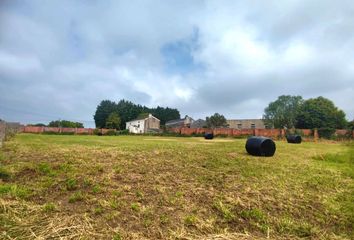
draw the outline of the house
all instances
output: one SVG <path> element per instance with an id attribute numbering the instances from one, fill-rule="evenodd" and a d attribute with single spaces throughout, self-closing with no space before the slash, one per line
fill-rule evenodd
<path id="1" fill-rule="evenodd" d="M 197 119 L 199 120 L 195 120 L 191 125 L 190 128 L 205 128 L 207 126 L 206 121 L 202 119 Z"/>
<path id="2" fill-rule="evenodd" d="M 148 114 L 148 116 L 143 116 L 137 119 L 132 120 L 128 122 L 126 122 L 126 129 L 128 129 L 130 133 L 139 133 L 158 132 L 160 129 L 160 120 L 152 115 L 153 114 Z"/>
<path id="3" fill-rule="evenodd" d="M 240 129 L 263 129 L 267 128 L 267 127 L 262 119 L 235 119 L 231 120 L 227 120 L 227 124 L 229 125 L 229 128 Z"/>
<path id="4" fill-rule="evenodd" d="M 187 127 L 189 128 L 194 121 L 192 118 L 187 115 L 186 114 L 185 118 L 181 119 L 177 119 L 168 121 L 165 123 L 165 126 L 168 128 L 172 128 Z"/>

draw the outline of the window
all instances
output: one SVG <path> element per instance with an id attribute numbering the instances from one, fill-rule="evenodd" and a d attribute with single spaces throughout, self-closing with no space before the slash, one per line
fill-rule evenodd
<path id="1" fill-rule="evenodd" d="M 255 129 L 255 124 L 253 122 L 251 125 L 251 129 Z"/>
<path id="2" fill-rule="evenodd" d="M 242 124 L 237 124 L 237 128 L 240 129 L 242 129 Z"/>

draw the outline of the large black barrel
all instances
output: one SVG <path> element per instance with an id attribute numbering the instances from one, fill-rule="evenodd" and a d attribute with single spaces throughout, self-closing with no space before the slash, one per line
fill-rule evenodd
<path id="1" fill-rule="evenodd" d="M 275 152 L 276 148 L 276 146 L 273 140 L 269 138 L 263 137 L 251 137 L 247 139 L 246 146 L 245 146 L 248 153 L 255 156 L 273 156 Z"/>
<path id="2" fill-rule="evenodd" d="M 213 139 L 214 137 L 213 133 L 205 133 L 204 138 L 207 139 Z"/>
<path id="3" fill-rule="evenodd" d="M 292 143 L 299 144 L 301 143 L 302 139 L 300 135 L 288 135 L 287 137 L 286 135 L 287 141 L 288 143 Z"/>

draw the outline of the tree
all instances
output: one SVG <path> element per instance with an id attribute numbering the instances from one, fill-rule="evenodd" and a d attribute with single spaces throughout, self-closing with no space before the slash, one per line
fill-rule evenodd
<path id="1" fill-rule="evenodd" d="M 316 98 L 306 100 L 299 109 L 296 119 L 296 127 L 299 128 L 313 129 L 314 128 L 333 128 L 342 129 L 346 127 L 347 123 L 344 112 L 336 107 L 332 101 L 321 96 Z"/>
<path id="2" fill-rule="evenodd" d="M 66 120 L 57 120 L 55 121 L 51 121 L 48 125 L 48 127 L 59 127 L 76 128 L 84 128 L 83 123 L 78 122 L 74 122 Z"/>
<path id="3" fill-rule="evenodd" d="M 117 112 L 117 105 L 116 103 L 109 100 L 103 100 L 97 107 L 94 116 L 95 124 L 97 128 L 104 128 L 106 125 L 106 121 L 109 115 L 113 112 Z"/>
<path id="4" fill-rule="evenodd" d="M 106 128 L 111 129 L 115 129 L 119 130 L 120 128 L 121 121 L 119 116 L 118 113 L 114 112 L 112 112 L 108 117 L 106 121 Z"/>
<path id="5" fill-rule="evenodd" d="M 28 126 L 32 126 L 41 127 L 46 127 L 46 125 L 42 123 L 38 123 L 34 124 L 28 124 Z"/>
<path id="6" fill-rule="evenodd" d="M 128 121 L 130 121 L 137 118 L 140 113 L 143 112 L 143 108 L 141 105 L 137 105 L 130 101 L 124 100 L 120 100 L 117 105 L 117 112 L 119 115 L 121 119 L 120 128 L 123 129 L 125 128 L 125 123 Z"/>
<path id="7" fill-rule="evenodd" d="M 164 108 L 159 106 L 156 108 L 149 108 L 123 99 L 117 103 L 107 100 L 102 101 L 97 107 L 94 116 L 95 123 L 97 128 L 102 128 L 106 127 L 108 117 L 111 113 L 115 112 L 119 115 L 120 119 L 120 129 L 125 129 L 125 123 L 132 120 L 138 118 L 139 114 L 146 113 L 150 113 L 159 119 L 162 126 L 167 121 L 174 119 L 180 118 L 180 112 L 176 109 L 168 108 Z"/>
<path id="8" fill-rule="evenodd" d="M 302 96 L 283 95 L 278 97 L 276 101 L 269 103 L 268 107 L 265 108 L 263 118 L 267 126 L 271 126 L 275 128 L 293 128 L 296 123 L 296 116 L 299 108 L 303 102 Z"/>
<path id="9" fill-rule="evenodd" d="M 153 108 L 148 112 L 150 112 L 156 117 L 161 120 L 160 121 L 161 125 L 163 125 L 168 121 L 181 118 L 180 117 L 180 114 L 178 110 L 176 109 L 171 108 L 167 107 L 166 108 L 158 106 L 157 108 Z"/>
<path id="10" fill-rule="evenodd" d="M 347 127 L 349 130 L 353 130 L 354 132 L 354 120 L 353 120 L 349 122 L 348 123 Z"/>
<path id="11" fill-rule="evenodd" d="M 228 125 L 224 116 L 219 114 L 220 113 L 215 113 L 215 114 L 209 117 L 206 117 L 206 123 L 208 128 L 214 128 L 227 127 Z"/>

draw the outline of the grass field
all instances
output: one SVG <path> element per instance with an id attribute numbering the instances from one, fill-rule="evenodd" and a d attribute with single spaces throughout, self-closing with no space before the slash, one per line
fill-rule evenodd
<path id="1" fill-rule="evenodd" d="M 166 239 L 295 239 L 299 238 L 320 239 L 353 239 L 354 205 L 354 146 L 347 143 L 323 142 L 317 143 L 305 142 L 299 145 L 278 141 L 275 157 L 265 158 L 249 156 L 244 149 L 245 139 L 235 139 L 219 138 L 209 141 L 199 138 L 170 138 L 142 136 L 71 136 L 20 134 L 7 142 L 0 151 L 0 239 L 7 239 Z"/>

